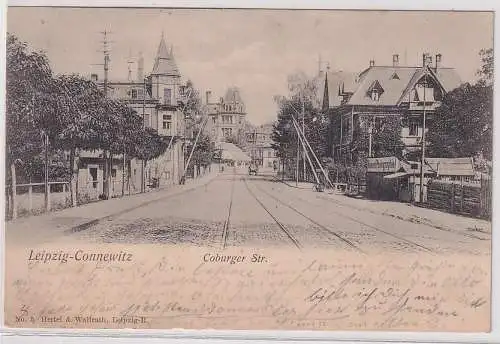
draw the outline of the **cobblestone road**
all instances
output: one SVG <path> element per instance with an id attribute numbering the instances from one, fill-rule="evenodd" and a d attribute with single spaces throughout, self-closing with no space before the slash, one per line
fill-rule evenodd
<path id="1" fill-rule="evenodd" d="M 345 249 L 362 252 L 373 250 L 439 253 L 455 253 L 490 254 L 491 234 L 487 231 L 477 231 L 470 228 L 487 227 L 489 223 L 479 220 L 465 219 L 469 227 L 455 225 L 465 220 L 458 216 L 443 213 L 438 224 L 432 221 L 435 211 L 427 210 L 429 218 L 418 219 L 405 213 L 409 207 L 400 207 L 400 214 L 396 216 L 378 211 L 379 202 L 372 202 L 373 208 L 368 201 L 348 199 L 344 196 L 313 192 L 312 190 L 293 188 L 276 180 L 272 174 L 253 176 L 248 176 L 244 170 L 230 168 L 209 183 L 189 191 L 160 199 L 103 221 L 85 230 L 67 236 L 62 240 L 72 240 L 101 243 L 129 243 L 186 244 L 216 248 L 239 246 L 255 247 L 288 246 L 294 249 L 330 247 L 334 249 Z M 447 219 L 449 225 L 443 225 L 443 218 Z"/>

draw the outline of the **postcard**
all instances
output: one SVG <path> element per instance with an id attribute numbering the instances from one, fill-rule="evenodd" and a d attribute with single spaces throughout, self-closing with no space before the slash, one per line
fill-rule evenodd
<path id="1" fill-rule="evenodd" d="M 493 12 L 245 9 L 9 7 L 7 15 L 6 59 L 5 250 L 5 326 L 9 328 L 62 329 L 132 329 L 378 331 L 490 332 L 491 323 L 493 116 Z"/>

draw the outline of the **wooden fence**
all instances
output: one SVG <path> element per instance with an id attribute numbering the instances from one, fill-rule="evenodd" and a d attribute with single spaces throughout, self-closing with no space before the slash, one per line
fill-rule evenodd
<path id="1" fill-rule="evenodd" d="M 49 182 L 47 191 L 47 200 L 45 200 L 45 183 L 38 183 L 16 184 L 16 195 L 7 194 L 6 211 L 7 220 L 8 219 L 16 218 L 18 216 L 26 216 L 43 213 L 44 211 L 56 210 L 68 207 L 70 199 L 69 188 L 68 182 Z"/>
<path id="2" fill-rule="evenodd" d="M 433 208 L 443 209 L 452 213 L 463 214 L 478 217 L 491 218 L 491 197 L 492 199 L 491 179 L 483 178 L 480 183 L 471 183 L 449 182 L 439 181 L 435 180 L 430 183 L 427 188 L 427 205 Z"/>

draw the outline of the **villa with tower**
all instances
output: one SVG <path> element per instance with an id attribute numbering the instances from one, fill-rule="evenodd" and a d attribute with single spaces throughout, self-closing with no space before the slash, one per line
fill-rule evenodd
<path id="1" fill-rule="evenodd" d="M 237 138 L 243 134 L 242 131 L 246 118 L 246 114 L 245 105 L 242 99 L 240 90 L 236 87 L 231 87 L 226 90 L 225 96 L 217 100 L 211 99 L 212 95 L 211 91 L 206 92 L 205 106 L 208 119 L 206 131 L 211 137 L 214 142 L 221 142 L 228 138 Z"/>
<path id="2" fill-rule="evenodd" d="M 117 156 L 113 163 L 111 193 L 116 195 L 121 188 L 122 178 L 125 177 L 126 189 L 132 193 L 137 192 L 146 187 L 140 182 L 144 180 L 146 185 L 150 185 L 152 180 L 156 180 L 160 186 L 178 184 L 184 171 L 185 129 L 185 116 L 181 107 L 182 101 L 184 96 L 180 73 L 175 60 L 172 47 L 168 47 L 164 35 L 162 34 L 155 57 L 152 70 L 149 74 L 144 74 L 144 59 L 140 56 L 137 62 L 137 72 L 134 78 L 129 68 L 128 78 L 122 81 L 112 80 L 107 81 L 107 96 L 125 102 L 143 118 L 145 127 L 152 128 L 169 141 L 169 147 L 165 153 L 153 161 L 143 162 L 137 159 L 131 159 L 123 172 L 122 156 Z M 99 152 L 81 152 L 80 158 L 83 164 L 80 170 L 80 185 L 94 185 L 96 194 L 102 193 L 102 182 L 103 175 L 102 166 L 99 162 Z M 104 88 L 104 80 L 99 80 L 96 74 L 92 74 L 91 79 L 100 86 Z"/>

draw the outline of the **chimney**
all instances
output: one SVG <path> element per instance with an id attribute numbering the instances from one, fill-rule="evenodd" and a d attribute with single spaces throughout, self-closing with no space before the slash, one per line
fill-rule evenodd
<path id="1" fill-rule="evenodd" d="M 393 66 L 395 67 L 399 66 L 399 55 L 397 54 L 393 54 Z"/>
<path id="2" fill-rule="evenodd" d="M 211 92 L 212 91 L 208 90 L 206 92 L 206 104 L 209 104 L 210 102 Z"/>
<path id="3" fill-rule="evenodd" d="M 425 68 L 425 66 L 430 66 L 432 63 L 432 55 L 431 57 L 429 53 L 424 53 L 423 56 L 422 60 L 422 64 Z"/>
<path id="4" fill-rule="evenodd" d="M 91 81 L 96 82 L 98 81 L 98 75 L 96 74 L 91 74 Z"/>
<path id="5" fill-rule="evenodd" d="M 441 66 L 442 55 L 439 53 L 435 55 L 435 71 L 437 71 Z"/>
<path id="6" fill-rule="evenodd" d="M 369 62 L 369 66 L 371 67 L 375 66 L 375 61 L 374 60 L 370 60 Z"/>
<path id="7" fill-rule="evenodd" d="M 141 52 L 138 59 L 137 77 L 137 81 L 141 83 L 144 79 L 144 60 Z"/>

